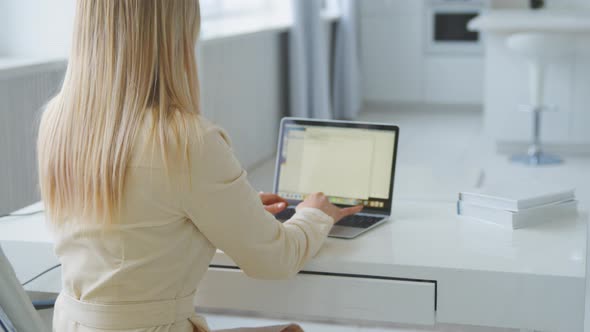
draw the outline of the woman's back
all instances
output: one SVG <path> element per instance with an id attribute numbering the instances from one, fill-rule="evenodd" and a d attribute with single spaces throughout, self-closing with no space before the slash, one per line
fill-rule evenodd
<path id="1" fill-rule="evenodd" d="M 207 269 L 215 249 L 182 210 L 182 189 L 186 190 L 185 181 L 189 179 L 190 172 L 186 164 L 166 165 L 163 158 L 161 148 L 154 139 L 150 137 L 151 123 L 147 121 L 142 127 L 135 143 L 127 172 L 125 187 L 121 198 L 120 217 L 109 222 L 108 228 L 102 222 L 83 220 L 71 220 L 65 225 L 51 226 L 56 239 L 56 252 L 62 264 L 63 294 L 84 302 L 103 304 L 151 303 L 194 295 L 195 288 Z M 68 331 L 69 315 L 61 312 L 58 304 L 55 329 L 59 331 Z M 192 327 L 186 320 L 179 326 L 171 326 L 169 331 L 193 331 Z M 124 316 L 121 324 L 126 325 Z M 190 133 L 196 137 L 199 133 Z"/>
<path id="2" fill-rule="evenodd" d="M 160 320 L 156 325 L 142 314 L 140 322 L 133 321 L 138 316 L 126 315 L 113 317 L 110 313 L 94 317 L 86 312 L 78 315 L 70 313 L 73 300 L 76 305 L 92 303 L 100 305 L 103 310 L 111 306 L 118 311 L 133 310 L 147 310 L 145 306 L 159 306 L 162 302 L 184 299 L 192 304 L 192 298 L 217 248 L 224 250 L 250 276 L 269 279 L 287 278 L 298 272 L 309 258 L 317 252 L 332 226 L 333 219 L 316 209 L 301 209 L 292 220 L 282 224 L 264 210 L 257 193 L 246 180 L 246 175 L 233 155 L 225 133 L 202 118 L 197 132 L 189 133 L 189 163 L 165 164 L 158 143 L 149 137 L 151 125 L 145 124 L 134 146 L 121 203 L 120 217 L 107 227 L 95 221 L 72 220 L 65 224 L 52 227 L 56 237 L 56 252 L 63 266 L 63 291 L 55 313 L 55 326 L 58 331 L 86 331 L 67 327 L 74 322 L 83 326 L 86 320 L 109 321 L 117 327 L 140 328 L 147 324 L 157 331 L 193 331 L 188 320 L 206 330 L 205 326 L 193 312 L 179 321 Z"/>
<path id="3" fill-rule="evenodd" d="M 173 298 L 193 292 L 215 249 L 191 221 L 182 209 L 183 191 L 187 189 L 184 184 L 189 178 L 189 173 L 185 165 L 168 165 L 167 171 L 159 146 L 148 137 L 149 126 L 145 125 L 137 140 L 127 172 L 125 187 L 121 200 L 120 217 L 105 227 L 102 223 L 78 220 L 59 227 L 53 227 L 57 237 L 56 252 L 64 263 L 64 286 L 69 294 L 83 300 L 95 302 L 141 301 Z M 204 160 L 193 160 L 194 164 Z"/>

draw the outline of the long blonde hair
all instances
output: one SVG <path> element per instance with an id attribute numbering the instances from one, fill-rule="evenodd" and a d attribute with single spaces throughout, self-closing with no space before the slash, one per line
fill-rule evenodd
<path id="1" fill-rule="evenodd" d="M 199 0 L 78 0 L 77 5 L 72 48 L 62 89 L 48 104 L 41 120 L 38 142 L 38 168 L 41 194 L 49 217 L 56 224 L 72 218 L 91 220 L 111 224 L 118 214 L 125 181 L 127 167 L 130 159 L 134 141 L 147 114 L 153 117 L 152 137 L 158 141 L 165 155 L 170 142 L 180 142 L 188 121 L 197 121 L 199 112 L 199 87 L 196 64 L 195 45 L 200 29 Z"/>

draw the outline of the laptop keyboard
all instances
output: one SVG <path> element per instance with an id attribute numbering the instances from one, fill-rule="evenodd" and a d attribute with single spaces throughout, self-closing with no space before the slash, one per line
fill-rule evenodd
<path id="1" fill-rule="evenodd" d="M 353 227 L 358 228 L 368 228 L 385 218 L 382 217 L 371 216 L 359 215 L 351 215 L 353 216 L 348 216 L 339 221 L 336 225 L 341 226 Z M 295 213 L 295 208 L 288 208 L 274 216 L 279 220 L 284 221 L 290 219 Z"/>
<path id="2" fill-rule="evenodd" d="M 378 222 L 384 219 L 383 217 L 368 216 L 360 215 L 353 215 L 345 217 L 339 221 L 336 225 L 360 228 L 368 228 L 372 226 Z"/>

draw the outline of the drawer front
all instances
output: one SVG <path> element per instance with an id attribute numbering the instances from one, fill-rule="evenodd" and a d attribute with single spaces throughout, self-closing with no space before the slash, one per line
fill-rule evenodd
<path id="1" fill-rule="evenodd" d="M 330 275 L 300 274 L 290 280 L 278 281 L 255 280 L 248 277 L 239 270 L 219 268 L 210 268 L 199 287 L 195 304 L 203 308 L 248 311 L 285 315 L 296 318 L 317 318 L 418 324 L 433 325 L 435 320 L 435 282 L 410 281 Z"/>

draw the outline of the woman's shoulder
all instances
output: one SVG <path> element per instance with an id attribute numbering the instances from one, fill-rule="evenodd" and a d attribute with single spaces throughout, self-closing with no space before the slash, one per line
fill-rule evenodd
<path id="1" fill-rule="evenodd" d="M 169 161 L 168 166 L 182 166 L 187 158 L 191 160 L 202 159 L 220 150 L 231 150 L 231 140 L 227 132 L 222 128 L 207 118 L 201 115 L 194 116 L 180 116 L 175 118 L 164 131 L 163 136 L 166 138 L 163 140 L 156 126 L 148 120 L 142 127 L 136 140 L 131 166 L 155 168 L 162 168 L 165 164 L 163 159 L 166 155 Z"/>
<path id="2" fill-rule="evenodd" d="M 223 173 L 226 168 L 238 163 L 232 148 L 232 142 L 230 136 L 226 130 L 205 117 L 199 119 L 199 132 L 191 136 L 190 158 L 192 166 L 191 168 L 193 172 L 198 169 L 209 176 L 219 172 Z"/>
<path id="3" fill-rule="evenodd" d="M 203 156 L 203 154 L 209 154 L 216 150 L 231 150 L 232 144 L 231 138 L 227 131 L 209 119 L 204 116 L 199 115 L 197 119 L 187 133 L 187 140 L 189 144 L 190 151 L 197 156 Z"/>
<path id="4" fill-rule="evenodd" d="M 217 140 L 222 139 L 226 143 L 231 146 L 231 140 L 229 135 L 226 130 L 214 123 L 210 120 L 203 116 L 199 117 L 200 130 L 202 134 L 205 141 L 206 142 L 219 141 Z"/>

